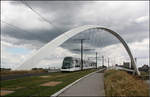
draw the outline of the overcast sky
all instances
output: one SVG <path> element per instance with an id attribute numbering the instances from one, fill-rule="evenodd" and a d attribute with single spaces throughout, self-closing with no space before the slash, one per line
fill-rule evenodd
<path id="1" fill-rule="evenodd" d="M 20 65 L 26 59 L 34 53 L 40 48 L 53 39 L 67 31 L 76 27 L 87 25 L 97 25 L 112 29 L 121 35 L 127 42 L 133 54 L 138 60 L 138 66 L 141 66 L 143 64 L 149 64 L 149 1 L 88 1 L 28 1 L 24 2 L 18 1 L 1 1 L 1 35 L 1 66 L 4 67 L 14 68 Z M 91 48 L 96 47 L 99 52 L 99 56 L 103 56 L 112 58 L 112 63 L 117 61 L 119 64 L 120 60 L 124 60 L 124 59 L 128 60 L 128 56 L 126 52 L 119 42 L 119 41 L 115 40 L 114 37 L 100 30 L 101 34 L 96 33 L 98 32 L 97 30 L 92 34 L 88 34 L 88 30 L 85 34 L 81 34 L 74 37 L 74 38 L 85 37 L 92 37 L 90 42 L 85 42 L 85 47 Z M 61 66 L 62 58 L 66 56 L 78 56 L 76 52 L 73 52 L 69 49 L 75 48 L 79 48 L 80 43 L 77 43 L 75 47 L 71 44 L 71 39 L 65 43 L 54 51 L 53 52 L 49 51 L 50 56 L 47 60 L 43 60 L 39 65 L 49 66 Z M 23 3 L 26 3 L 32 7 L 35 10 L 43 17 L 49 21 L 49 23 L 42 20 L 43 19 Z"/>

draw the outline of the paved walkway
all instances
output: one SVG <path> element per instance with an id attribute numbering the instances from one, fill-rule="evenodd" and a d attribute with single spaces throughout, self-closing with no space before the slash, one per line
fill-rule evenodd
<path id="1" fill-rule="evenodd" d="M 64 91 L 64 92 L 59 95 L 60 96 L 105 96 L 104 87 L 104 83 L 103 78 L 104 80 L 103 73 L 94 73 L 94 74 L 90 76 L 83 79 L 68 89 Z"/>

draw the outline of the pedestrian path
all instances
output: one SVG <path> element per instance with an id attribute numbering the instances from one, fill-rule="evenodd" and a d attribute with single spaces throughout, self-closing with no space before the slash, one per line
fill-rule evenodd
<path id="1" fill-rule="evenodd" d="M 96 72 L 98 73 L 95 73 L 81 80 L 77 83 L 66 90 L 59 95 L 60 96 L 105 96 L 104 87 L 104 74 L 102 73 Z"/>

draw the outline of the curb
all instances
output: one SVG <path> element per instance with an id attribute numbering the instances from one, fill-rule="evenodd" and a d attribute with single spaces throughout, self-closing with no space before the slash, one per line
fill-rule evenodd
<path id="1" fill-rule="evenodd" d="M 87 75 L 82 77 L 79 79 L 68 85 L 63 88 L 57 92 L 51 95 L 50 97 L 57 97 L 58 96 L 63 92 L 72 86 L 77 83 L 81 80 L 89 76 L 94 74 L 95 73 L 105 70 L 105 67 L 104 69 L 98 70 Z"/>

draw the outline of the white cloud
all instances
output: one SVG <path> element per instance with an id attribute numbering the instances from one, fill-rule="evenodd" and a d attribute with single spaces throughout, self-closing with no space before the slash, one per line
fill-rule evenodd
<path id="1" fill-rule="evenodd" d="M 135 33 L 131 33 L 133 31 L 129 31 L 134 27 L 140 28 L 143 25 L 147 25 L 147 21 L 149 21 L 148 15 L 149 13 L 149 3 L 145 1 L 144 2 L 136 1 L 122 2 L 124 1 L 97 1 L 95 2 L 86 4 L 86 3 L 82 6 L 80 10 L 77 10 L 78 13 L 73 14 L 73 16 L 68 14 L 72 14 L 71 10 L 67 13 L 67 10 L 63 10 L 63 7 L 62 6 L 59 8 L 59 5 L 56 4 L 58 7 L 57 10 L 56 10 L 51 10 L 52 6 L 48 6 L 51 3 L 45 4 L 45 2 L 42 3 L 46 5 L 35 6 L 37 7 L 33 6 L 31 7 L 37 8 L 44 17 L 53 21 L 53 20 L 58 19 L 54 24 L 61 24 L 62 22 L 62 27 L 67 28 L 66 25 L 68 25 L 71 27 L 77 26 L 85 24 L 99 24 L 99 25 L 108 27 L 113 28 L 118 31 L 119 30 L 124 34 L 127 38 L 126 40 L 131 39 L 135 40 L 133 43 L 129 44 L 134 56 L 137 57 L 143 57 L 148 56 L 149 50 L 149 42 L 148 44 L 149 39 L 146 39 L 140 42 L 134 42 L 137 41 L 134 35 L 139 34 L 139 36 L 145 35 L 146 36 L 148 32 L 143 27 L 144 31 L 134 30 Z M 2 8 L 1 6 L 2 19 L 20 28 L 27 30 L 32 33 L 38 32 L 39 30 L 41 31 L 46 30 L 51 31 L 52 26 L 42 21 L 39 17 L 39 16 L 34 13 L 28 8 L 19 2 L 21 4 L 13 4 L 9 2 L 11 1 L 3 1 L 5 2 L 1 2 Z M 1 46 L 2 47 L 1 51 L 2 66 L 11 67 L 20 65 L 25 59 L 31 55 L 33 54 L 29 53 L 25 55 L 20 54 L 16 54 L 6 51 L 6 48 L 30 48 L 31 52 L 35 52 L 37 48 L 42 47 L 43 43 L 36 40 L 36 38 L 30 40 L 30 38 L 25 39 L 15 38 L 14 37 L 13 33 L 10 33 L 13 35 L 2 37 Z M 113 57 L 125 59 L 128 56 L 124 49 L 119 45 L 121 44 L 117 44 L 115 45 L 111 45 L 104 48 L 100 49 L 101 51 L 100 55 L 104 55 L 104 53 L 106 57 Z M 60 65 L 62 61 L 61 61 L 64 56 L 70 56 L 73 54 L 60 47 L 59 47 L 49 55 L 51 55 L 48 59 L 41 61 L 40 66 L 43 64 L 49 65 L 50 64 L 58 64 Z M 147 58 L 143 58 L 145 59 L 138 59 L 143 61 L 138 61 L 138 65 L 145 63 L 150 64 L 146 61 L 150 59 Z M 74 20 L 68 21 L 68 19 L 72 18 L 72 16 Z M 44 36 L 43 32 L 42 31 L 39 35 Z M 130 28 L 128 32 L 130 33 L 123 33 Z M 62 10 L 63 14 L 59 11 L 58 12 L 56 11 L 58 10 Z M 7 26 L 5 24 L 1 26 L 3 27 Z M 63 16 L 64 17 L 59 19 L 58 16 L 59 17 Z M 30 1 L 32 6 L 33 1 Z M 136 23 L 139 24 L 143 24 L 141 25 L 136 25 Z M 38 38 L 40 40 L 42 41 L 42 38 Z M 29 33 L 25 33 L 29 35 L 31 34 Z M 54 35 L 50 34 L 48 35 L 52 36 Z M 138 37 L 139 40 L 142 37 Z M 140 32 L 144 32 L 145 33 L 140 33 Z M 77 55 L 72 55 L 75 56 L 79 56 Z M 48 13 L 44 13 L 44 11 L 46 12 Z M 74 6 L 78 7 L 77 5 Z M 56 17 L 52 17 L 55 16 L 56 14 Z M 66 11 L 67 14 L 65 14 Z M 142 39 L 144 39 L 143 36 Z M 21 43 L 24 42 L 24 44 Z M 35 30 L 37 31 L 32 31 Z M 21 34 L 24 35 L 26 34 Z"/>
<path id="2" fill-rule="evenodd" d="M 123 62 L 124 61 L 130 61 L 129 58 L 129 57 L 125 49 L 122 44 L 114 44 L 116 45 L 112 45 L 102 48 L 103 49 L 98 49 L 100 52 L 100 56 L 104 55 L 104 56 L 108 58 L 109 57 L 112 62 L 111 64 L 114 64 L 114 61 L 118 63 L 119 64 Z M 130 43 L 128 44 L 131 51 L 133 55 L 133 56 L 137 58 L 137 63 L 138 67 L 143 65 L 144 64 L 150 65 L 149 64 L 149 39 L 145 39 L 140 42 L 138 42 Z"/>
<path id="3" fill-rule="evenodd" d="M 28 8 L 22 4 L 20 5 L 14 5 L 10 3 L 13 1 L 3 1 L 5 2 L 1 2 L 1 8 L 2 20 L 7 21 L 7 22 L 16 26 L 23 29 L 27 30 L 42 29 L 50 30 L 52 26 L 47 23 L 48 22 L 43 22 L 38 15 L 31 11 L 32 10 Z"/>
<path id="4" fill-rule="evenodd" d="M 140 23 L 142 23 L 149 20 L 149 16 L 144 16 L 137 18 L 135 21 L 135 22 Z"/>
<path id="5" fill-rule="evenodd" d="M 1 42 L 1 48 L 2 46 L 1 53 L 2 67 L 9 67 L 14 68 L 20 65 L 21 65 L 22 62 L 36 52 L 36 50 L 34 50 L 29 53 L 24 55 L 11 53 L 5 50 L 5 48 L 13 48 L 17 47 L 12 44 L 2 41 Z M 121 44 L 110 45 L 101 49 L 97 49 L 97 51 L 99 51 L 98 55 L 100 58 L 103 54 L 106 59 L 109 57 L 110 59 L 110 65 L 114 64 L 115 63 L 122 64 L 123 61 L 129 61 L 129 58 L 127 53 L 124 48 Z M 64 49 L 60 47 L 57 47 L 53 52 L 49 52 L 49 57 L 46 58 L 40 61 L 40 63 L 36 66 L 39 67 L 61 67 L 63 59 L 65 56 L 69 56 L 80 57 L 80 55 L 77 55 L 70 52 L 66 49 Z M 149 56 L 149 39 L 142 40 L 144 41 L 129 44 L 129 48 L 130 47 L 133 54 L 133 56 L 137 57 L 138 61 L 138 67 L 144 64 L 149 64 L 149 58 L 146 57 Z M 98 60 L 99 65 L 101 65 L 101 60 Z M 86 55 L 84 57 L 86 58 L 91 57 Z M 105 60 L 107 66 L 107 59 L 106 61 Z M 91 55 L 94 56 L 96 55 Z M 143 57 L 145 58 L 142 58 Z"/>
<path id="6" fill-rule="evenodd" d="M 12 68 L 14 69 L 19 63 L 20 65 L 20 62 L 24 60 L 24 55 L 22 55 L 11 53 L 5 50 L 6 48 L 2 43 L 1 48 L 1 67 L 6 67 L 9 68 L 7 67 Z M 8 45 L 7 44 L 7 46 L 8 46 Z"/>
<path id="7" fill-rule="evenodd" d="M 140 66 L 144 64 L 150 65 L 149 64 L 149 39 L 146 39 L 142 40 L 142 41 L 129 44 L 134 56 L 137 57 L 137 64 Z"/>
<path id="8" fill-rule="evenodd" d="M 8 47 L 9 49 L 12 48 L 24 48 L 21 46 L 14 45 L 8 42 L 2 41 L 1 42 L 1 67 L 10 68 L 14 69 L 18 66 L 24 61 L 25 61 L 25 59 L 35 52 L 35 49 L 32 49 L 34 50 L 27 52 L 29 53 L 24 54 L 26 53 L 15 53 L 7 50 Z"/>
<path id="9" fill-rule="evenodd" d="M 79 55 L 71 53 L 71 52 L 66 49 L 64 49 L 61 47 L 57 47 L 54 51 L 50 52 L 49 51 L 49 56 L 46 58 L 40 61 L 40 62 L 37 67 L 47 66 L 46 67 L 48 66 L 49 67 L 61 67 L 62 66 L 62 62 L 64 58 L 64 57 L 68 56 L 79 57 Z"/>

